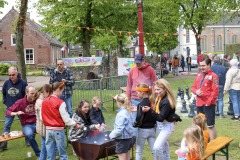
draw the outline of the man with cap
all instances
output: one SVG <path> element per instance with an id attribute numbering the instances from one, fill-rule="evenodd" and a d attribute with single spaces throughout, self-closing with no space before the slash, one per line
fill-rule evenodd
<path id="1" fill-rule="evenodd" d="M 131 99 L 131 109 L 132 113 L 131 114 L 132 122 L 134 122 L 136 118 L 137 112 L 137 106 L 139 103 L 141 99 L 138 98 L 136 90 L 137 85 L 141 83 L 145 83 L 150 86 L 153 86 L 153 82 L 157 80 L 156 73 L 154 69 L 147 63 L 144 60 L 144 56 L 140 53 L 139 53 L 135 55 L 134 61 L 136 65 L 136 66 L 131 69 L 128 75 L 126 93 L 129 99 L 130 101 Z M 133 135 L 136 136 L 137 134 L 137 128 L 134 128 Z"/>

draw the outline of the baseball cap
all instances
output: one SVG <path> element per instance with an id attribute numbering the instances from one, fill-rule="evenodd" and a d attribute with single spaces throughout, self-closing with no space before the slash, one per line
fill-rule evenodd
<path id="1" fill-rule="evenodd" d="M 135 55 L 134 62 L 136 63 L 140 63 L 144 60 L 144 56 L 140 53 L 139 53 Z"/>

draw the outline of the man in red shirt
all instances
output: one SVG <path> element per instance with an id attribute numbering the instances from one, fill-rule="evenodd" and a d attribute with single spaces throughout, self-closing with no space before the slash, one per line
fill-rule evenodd
<path id="1" fill-rule="evenodd" d="M 22 130 L 25 136 L 36 155 L 38 158 L 40 155 L 40 150 L 37 143 L 35 139 L 36 122 L 35 107 L 35 100 L 36 92 L 37 92 L 34 86 L 27 86 L 26 91 L 26 96 L 23 98 L 17 101 L 7 110 L 6 115 L 9 116 L 19 116 L 21 120 Z"/>
<path id="2" fill-rule="evenodd" d="M 210 135 L 210 139 L 212 140 L 216 138 L 215 120 L 215 114 L 216 100 L 218 97 L 218 91 L 219 79 L 217 75 L 211 70 L 211 60 L 208 58 L 204 58 L 200 60 L 200 69 L 201 71 L 197 76 L 191 89 L 194 94 L 196 94 L 197 110 L 198 113 L 202 113 L 206 115 L 207 120 L 207 124 Z"/>

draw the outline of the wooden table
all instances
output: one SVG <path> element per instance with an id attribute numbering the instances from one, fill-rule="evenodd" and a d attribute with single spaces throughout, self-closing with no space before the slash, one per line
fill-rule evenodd
<path id="1" fill-rule="evenodd" d="M 2 138 L 0 141 L 1 142 L 13 140 L 24 137 L 26 136 L 23 134 L 21 135 L 8 138 Z"/>

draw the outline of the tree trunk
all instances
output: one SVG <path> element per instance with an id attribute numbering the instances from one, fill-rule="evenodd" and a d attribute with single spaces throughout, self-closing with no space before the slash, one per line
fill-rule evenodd
<path id="1" fill-rule="evenodd" d="M 201 37 L 200 36 L 196 34 L 195 36 L 197 49 L 197 55 L 201 54 Z"/>
<path id="2" fill-rule="evenodd" d="M 118 45 L 119 56 L 122 57 L 124 57 L 123 48 L 123 43 L 122 38 L 119 38 Z"/>
<path id="3" fill-rule="evenodd" d="M 26 81 L 27 81 L 26 74 L 26 68 L 24 55 L 24 51 L 23 38 L 25 22 L 26 18 L 26 14 L 27 10 L 28 0 L 21 0 L 20 12 L 19 17 L 17 22 L 16 31 L 16 53 L 18 61 L 18 67 L 19 71 L 22 75 L 22 79 Z"/>
<path id="4" fill-rule="evenodd" d="M 82 42 L 83 50 L 83 56 L 88 57 L 92 56 L 91 55 L 90 53 L 91 37 L 91 31 L 86 28 L 83 28 L 83 36 L 84 38 Z M 92 6 L 93 0 L 89 0 L 88 4 L 89 3 L 87 10 L 86 17 L 86 27 L 92 28 Z"/>

